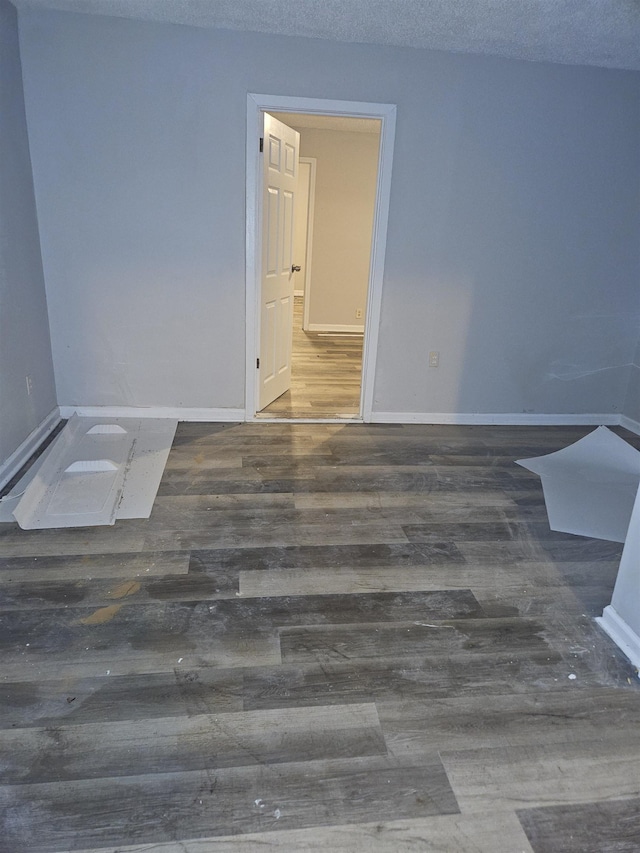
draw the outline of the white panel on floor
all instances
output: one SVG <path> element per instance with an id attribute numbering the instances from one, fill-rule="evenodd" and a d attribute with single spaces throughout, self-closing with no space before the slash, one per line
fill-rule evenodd
<path id="1" fill-rule="evenodd" d="M 584 536 L 619 542 L 625 541 L 633 507 L 640 480 L 640 452 L 602 425 L 584 438 L 565 448 L 544 456 L 520 460 L 516 463 L 541 476 L 550 529 Z"/>
<path id="2" fill-rule="evenodd" d="M 149 516 L 175 433 L 177 420 L 86 418 L 74 416 L 38 462 L 32 468 L 14 490 L 17 494 L 24 493 L 17 503 L 12 498 L 0 505 L 3 521 L 9 509 L 23 529 L 112 525 L 117 518 L 145 518 Z"/>
<path id="3" fill-rule="evenodd" d="M 28 469 L 26 473 L 11 490 L 10 493 L 0 499 L 0 523 L 16 522 L 13 511 L 17 506 L 28 485 L 34 479 L 38 466 L 37 462 Z"/>
<path id="4" fill-rule="evenodd" d="M 117 519 L 149 518 L 177 428 L 177 420 L 165 419 L 145 419 L 141 423 L 128 472 L 126 476 L 121 500 L 117 512 Z"/>

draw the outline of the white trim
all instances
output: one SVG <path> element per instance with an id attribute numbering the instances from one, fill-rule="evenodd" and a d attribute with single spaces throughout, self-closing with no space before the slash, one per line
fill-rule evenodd
<path id="1" fill-rule="evenodd" d="M 376 368 L 381 311 L 390 201 L 392 168 L 395 137 L 396 109 L 395 105 L 387 105 L 386 113 L 380 114 L 381 126 L 379 145 L 379 162 L 371 250 L 370 275 L 367 304 L 365 315 L 365 332 L 363 346 L 361 393 L 361 410 L 364 422 L 368 422 L 372 420 Z"/>
<path id="2" fill-rule="evenodd" d="M 153 418 L 158 419 L 165 418 L 176 419 L 180 421 L 207 422 L 245 422 L 245 413 L 244 409 L 228 408 L 203 408 L 169 407 L 156 406 L 152 407 L 102 406 L 60 406 L 60 412 L 63 418 L 68 418 L 75 414 L 86 417 L 125 418 Z"/>
<path id="3" fill-rule="evenodd" d="M 313 157 L 300 157 L 300 162 L 307 162 L 310 168 L 307 204 L 307 222 L 305 268 L 305 281 L 303 295 L 304 299 L 303 306 L 303 330 L 307 330 L 309 325 L 310 298 L 311 286 L 311 271 L 313 248 L 314 218 L 315 208 L 315 195 L 317 168 L 317 158 Z"/>
<path id="4" fill-rule="evenodd" d="M 0 488 L 4 487 L 20 470 L 38 448 L 58 425 L 63 417 L 59 409 L 55 407 L 43 421 L 29 435 L 20 445 L 0 466 Z"/>
<path id="5" fill-rule="evenodd" d="M 258 407 L 258 385 L 255 365 L 258 348 L 259 286 L 260 261 L 257 252 L 261 240 L 258 231 L 260 223 L 261 183 L 260 179 L 261 161 L 258 143 L 261 133 L 261 119 L 264 111 L 289 112 L 323 115 L 341 115 L 381 119 L 379 164 L 372 238 L 370 276 L 365 324 L 361 394 L 361 410 L 364 421 L 371 420 L 377 354 L 391 186 L 391 178 L 395 132 L 396 105 L 388 104 L 294 97 L 247 93 L 246 190 L 246 371 L 245 406 L 248 419 L 253 419 Z"/>
<path id="6" fill-rule="evenodd" d="M 309 324 L 308 331 L 313 332 L 318 332 L 351 333 L 363 335 L 364 331 L 364 325 L 350 325 L 328 324 Z"/>
<path id="7" fill-rule="evenodd" d="M 374 412 L 370 420 L 375 423 L 457 424 L 482 425 L 534 425 L 539 426 L 566 425 L 619 425 L 620 419 L 619 415 L 603 414 L 534 414 L 512 413 L 444 413 L 400 412 Z"/>
<path id="8" fill-rule="evenodd" d="M 619 615 L 612 605 L 609 605 L 604 609 L 602 617 L 596 617 L 596 621 L 607 635 L 611 638 L 636 668 L 640 668 L 640 638 Z"/>
<path id="9" fill-rule="evenodd" d="M 247 419 L 247 423 L 261 423 L 308 424 L 340 424 L 344 425 L 356 423 L 363 423 L 362 418 L 358 415 L 347 415 L 340 417 L 315 418 L 311 417 L 288 418 L 284 417 L 269 417 L 258 414 L 251 418 Z"/>
<path id="10" fill-rule="evenodd" d="M 328 419 L 286 418 L 271 418 L 251 416 L 243 409 L 227 408 L 161 407 L 95 406 L 62 406 L 53 411 L 43 423 L 0 468 L 0 478 L 15 456 L 24 460 L 14 468 L 16 473 L 37 447 L 57 425 L 61 419 L 68 419 L 74 414 L 87 417 L 172 418 L 181 421 L 206 422 L 298 422 L 296 421 L 328 423 Z M 617 415 L 606 414 L 594 415 L 498 413 L 493 414 L 397 412 L 374 412 L 370 420 L 374 423 L 501 425 L 527 425 L 542 426 L 565 425 L 621 425 L 635 432 L 635 424 L 640 435 L 640 424 Z M 20 450 L 28 444 L 32 449 L 26 455 Z M 359 415 L 354 415 L 350 421 L 364 421 Z M 335 420 L 337 422 L 349 422 L 347 417 Z M 13 473 L 6 478 L 5 482 L 12 478 Z"/>
<path id="11" fill-rule="evenodd" d="M 303 298 L 304 296 L 304 290 L 294 290 L 294 298 Z"/>
<path id="12" fill-rule="evenodd" d="M 624 415 L 621 415 L 619 421 L 619 425 L 636 434 L 640 436 L 640 422 L 639 422 Z"/>

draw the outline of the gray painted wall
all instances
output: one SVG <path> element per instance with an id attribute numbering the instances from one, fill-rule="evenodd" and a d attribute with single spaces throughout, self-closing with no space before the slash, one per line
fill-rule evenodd
<path id="1" fill-rule="evenodd" d="M 396 103 L 399 108 L 374 408 L 381 412 L 618 413 L 625 403 L 639 315 L 640 77 L 637 73 L 219 31 L 50 12 L 21 15 L 21 38 L 27 107 L 60 404 L 243 407 L 245 325 L 244 230 L 246 92 Z M 440 350 L 441 367 L 427 369 L 428 351 Z"/>
<path id="2" fill-rule="evenodd" d="M 0 466 L 56 406 L 56 401 L 46 303 L 23 96 L 16 10 L 7 0 L 0 0 Z M 32 376 L 33 390 L 31 395 L 27 394 L 26 375 Z"/>
<path id="3" fill-rule="evenodd" d="M 636 422 L 640 423 L 640 341 L 639 341 L 633 364 L 630 367 L 630 374 L 624 414 Z"/>

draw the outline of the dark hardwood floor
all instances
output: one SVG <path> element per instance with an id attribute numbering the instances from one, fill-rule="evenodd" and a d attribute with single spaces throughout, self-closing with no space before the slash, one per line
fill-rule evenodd
<path id="1" fill-rule="evenodd" d="M 610 600 L 622 546 L 549 531 L 539 479 L 513 460 L 556 450 L 586 434 L 587 428 L 486 427 L 259 423 L 255 424 L 180 424 L 150 520 L 119 521 L 111 528 L 21 531 L 15 524 L 0 524 L 0 803 L 0 850 L 184 853 L 263 851 L 450 851 L 454 853 L 593 853 L 640 850 L 640 690 L 637 673 L 592 620 Z M 620 430 L 636 447 L 640 439 Z"/>

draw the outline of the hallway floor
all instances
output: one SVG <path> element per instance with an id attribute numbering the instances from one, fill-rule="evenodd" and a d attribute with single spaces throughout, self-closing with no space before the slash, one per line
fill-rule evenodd
<path id="1" fill-rule="evenodd" d="M 343 418 L 350 419 L 359 416 L 363 349 L 363 336 L 354 334 L 336 335 L 302 331 L 303 309 L 303 299 L 296 296 L 294 304 L 294 324 L 292 366 L 292 382 L 290 390 L 277 399 L 257 415 L 284 418 Z"/>

